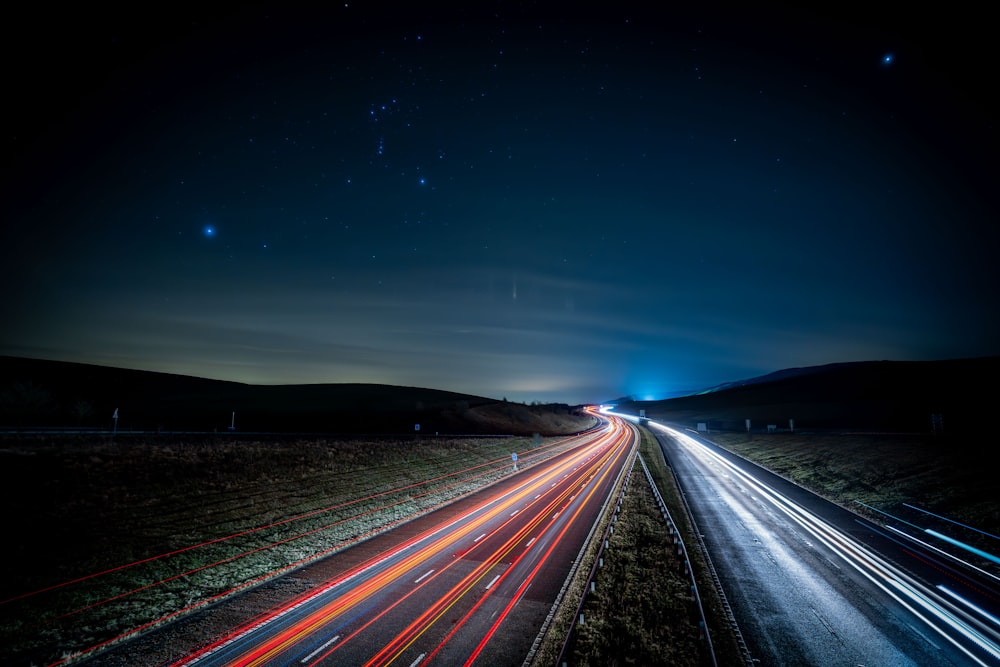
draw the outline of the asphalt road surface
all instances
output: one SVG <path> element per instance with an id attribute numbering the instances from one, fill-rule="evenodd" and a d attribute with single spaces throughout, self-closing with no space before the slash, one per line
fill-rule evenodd
<path id="1" fill-rule="evenodd" d="M 636 445 L 637 435 L 632 425 L 613 417 L 605 427 L 582 439 L 580 445 L 550 460 L 512 474 L 510 479 L 462 502 L 461 509 L 428 515 L 393 539 L 383 536 L 384 548 L 332 575 L 329 580 L 248 621 L 171 665 L 420 665 L 521 665 L 527 656 L 588 534 Z"/>
<path id="2" fill-rule="evenodd" d="M 1000 665 L 1000 626 L 994 606 L 998 599 L 996 583 L 989 576 L 893 532 L 890 527 L 873 524 L 692 434 L 649 422 L 675 472 L 752 658 L 761 665 L 917 666 Z"/>

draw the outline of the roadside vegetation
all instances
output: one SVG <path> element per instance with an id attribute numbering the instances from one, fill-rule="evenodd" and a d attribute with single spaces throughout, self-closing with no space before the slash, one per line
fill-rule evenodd
<path id="1" fill-rule="evenodd" d="M 573 624 L 571 639 L 563 659 L 567 664 L 576 666 L 655 665 L 699 666 L 712 664 L 706 639 L 691 588 L 691 579 L 642 469 L 636 464 L 602 558 L 604 565 L 596 570 L 593 589 L 585 588 L 582 625 L 574 614 L 577 602 L 567 601 L 561 614 Z M 717 665 L 738 665 L 744 663 L 735 632 L 727 618 L 670 472 L 655 438 L 645 429 L 640 429 L 642 436 L 640 451 L 685 545 L 706 617 Z M 586 583 L 589 569 L 580 577 Z M 542 659 L 533 664 L 553 664 Z"/>
<path id="2" fill-rule="evenodd" d="M 980 456 L 982 435 L 971 443 L 955 436 L 907 434 L 752 433 L 714 432 L 708 435 L 712 441 L 858 514 L 880 522 L 887 521 L 885 513 L 936 528 L 969 544 L 996 554 L 1000 531 L 1000 499 L 997 494 L 995 470 Z M 1000 576 L 1000 567 L 984 558 L 981 566 Z M 951 520 L 943 523 L 915 507 Z M 952 522 L 958 522 L 970 528 L 963 528 Z"/>

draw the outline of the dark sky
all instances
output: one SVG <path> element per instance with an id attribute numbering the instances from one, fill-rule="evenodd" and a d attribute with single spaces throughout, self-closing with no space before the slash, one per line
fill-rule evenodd
<path id="1" fill-rule="evenodd" d="M 175 4 L 119 9 L 20 9 L 6 16 L 2 273 L 6 297 L 0 353 L 165 371 L 253 383 L 369 382 L 444 389 L 520 401 L 596 402 L 626 394 L 655 399 L 786 368 L 844 361 L 945 359 L 1000 354 L 996 141 L 995 69 L 987 18 L 957 6 L 880 13 L 837 3 L 805 10 L 765 4 L 752 10 L 719 3 L 672 10 L 627 0 L 603 3 L 348 3 L 200 8 Z"/>

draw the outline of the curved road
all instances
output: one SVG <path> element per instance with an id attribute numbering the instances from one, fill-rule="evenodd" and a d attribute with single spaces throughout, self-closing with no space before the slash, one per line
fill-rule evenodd
<path id="1" fill-rule="evenodd" d="M 920 553 L 921 546 L 898 536 L 692 434 L 648 422 L 677 477 L 754 662 L 767 665 L 839 665 L 947 666 L 1000 664 L 1000 620 L 985 606 L 1000 599 L 989 577 L 968 577 L 961 566 L 946 561 L 940 554 Z"/>
<path id="2" fill-rule="evenodd" d="M 425 516 L 421 532 L 344 571 L 327 582 L 214 641 L 175 665 L 421 665 L 520 665 L 524 661 L 573 563 L 626 462 L 635 450 L 637 435 L 633 426 L 614 417 L 575 448 L 517 474 L 514 483 L 499 485 L 474 496 L 461 514 L 447 513 L 435 521 Z"/>

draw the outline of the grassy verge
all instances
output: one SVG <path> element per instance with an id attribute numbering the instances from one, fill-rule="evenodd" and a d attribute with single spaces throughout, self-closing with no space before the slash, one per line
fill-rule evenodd
<path id="1" fill-rule="evenodd" d="M 593 591 L 587 589 L 589 568 L 575 582 L 576 597 L 568 596 L 560 615 L 561 622 L 553 624 L 550 635 L 561 640 L 572 627 L 572 634 L 565 660 L 572 665 L 664 664 L 693 666 L 710 664 L 690 586 L 690 580 L 641 468 L 635 467 L 605 551 L 602 555 L 604 566 L 597 570 Z M 739 647 L 707 571 L 702 555 L 696 552 L 694 537 L 673 480 L 654 437 L 642 428 L 640 450 L 689 550 L 689 555 L 709 621 L 709 629 L 719 664 L 735 665 L 743 663 Z M 554 664 L 557 654 L 540 652 L 533 664 Z M 581 625 L 575 615 L 576 603 L 582 594 L 586 595 L 582 611 L 585 622 Z M 610 511 L 603 525 L 612 520 Z M 594 553 L 602 540 L 595 540 Z"/>
<path id="2" fill-rule="evenodd" d="M 648 430 L 642 428 L 643 438 L 641 451 L 651 475 L 686 547 L 705 615 L 718 665 L 740 665 L 746 662 L 737 633 L 727 612 L 727 607 L 718 589 L 710 566 L 699 544 L 697 532 L 692 524 L 672 471 L 669 467 L 655 438 Z"/>
<path id="3" fill-rule="evenodd" d="M 996 535 L 1000 535 L 1000 505 L 997 501 L 995 471 L 970 450 L 977 450 L 980 445 L 950 438 L 914 435 L 775 433 L 771 434 L 713 433 L 708 436 L 718 444 L 852 511 L 878 521 L 885 519 L 881 512 L 934 527 L 971 545 L 993 552 L 997 549 Z M 966 530 L 951 522 L 937 524 L 932 516 L 914 510 L 914 506 L 975 528 Z M 1000 570 L 995 563 L 984 560 L 982 566 L 1000 576 Z"/>

